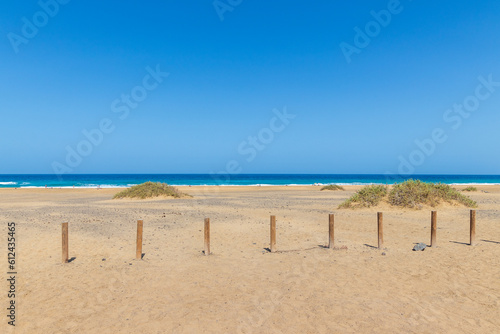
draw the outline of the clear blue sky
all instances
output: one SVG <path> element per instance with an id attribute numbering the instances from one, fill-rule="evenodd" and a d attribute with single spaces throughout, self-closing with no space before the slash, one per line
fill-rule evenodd
<path id="1" fill-rule="evenodd" d="M 0 5 L 0 98 L 1 121 L 0 142 L 0 173 L 54 173 L 54 161 L 75 173 L 206 173 L 226 170 L 228 161 L 236 161 L 242 173 L 397 173 L 403 157 L 416 173 L 439 173 L 500 174 L 500 86 L 493 84 L 486 88 L 477 77 L 500 83 L 500 1 L 447 1 L 401 0 L 398 6 L 394 1 L 279 1 L 235 0 L 207 1 L 62 1 L 55 9 L 54 0 L 41 0 L 49 4 L 44 10 L 38 2 L 31 1 L 3 1 Z M 82 131 L 96 129 L 107 118 L 113 131 L 88 142 Z M 157 85 L 152 77 L 146 77 L 146 84 L 153 90 L 144 90 L 143 78 L 157 68 L 170 74 Z M 133 109 L 120 99 L 134 91 L 141 99 Z M 472 110 L 466 118 L 449 108 L 466 102 Z M 68 147 L 88 154 L 88 143 L 92 153 L 67 161 Z M 296 116 L 285 123 L 275 119 L 274 109 Z M 442 129 L 440 143 L 431 139 L 434 129 Z M 415 140 L 427 140 L 426 153 L 417 146 Z M 372 14 L 383 11 L 377 24 Z M 248 136 L 256 136 L 257 143 L 252 144 Z"/>

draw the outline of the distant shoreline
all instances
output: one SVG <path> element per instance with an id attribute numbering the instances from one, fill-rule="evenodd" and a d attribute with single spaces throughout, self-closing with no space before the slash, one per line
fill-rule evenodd
<path id="1" fill-rule="evenodd" d="M 172 186 L 189 189 L 190 188 L 196 189 L 203 188 L 216 188 L 220 187 L 234 189 L 240 188 L 244 189 L 246 188 L 250 189 L 259 188 L 319 188 L 329 184 L 288 184 L 290 185 L 279 184 L 275 185 L 271 184 L 239 185 L 178 185 L 172 184 Z M 55 187 L 39 187 L 35 186 L 15 187 L 4 187 L 0 186 L 0 190 L 16 189 L 21 190 L 56 190 L 98 190 L 111 190 L 116 189 L 116 190 L 129 188 L 131 186 L 95 186 Z M 456 187 L 465 187 L 469 186 L 484 187 L 495 187 L 500 186 L 500 183 L 454 183 L 456 184 L 448 184 Z M 359 188 L 367 185 L 387 185 L 379 183 L 355 184 L 344 184 L 338 183 L 337 185 L 350 188 Z M 386 184 L 390 186 L 393 184 Z"/>
<path id="2" fill-rule="evenodd" d="M 59 188 L 63 189 L 82 188 L 125 188 L 149 181 L 167 183 L 176 187 L 212 186 L 233 187 L 237 186 L 254 187 L 285 186 L 322 186 L 333 184 L 344 186 L 356 185 L 358 186 L 375 184 L 380 185 L 388 185 L 411 179 L 416 179 L 426 182 L 442 183 L 452 185 L 500 185 L 500 175 L 440 175 L 436 174 L 412 175 L 355 174 L 226 174 L 86 174 L 78 174 L 58 176 L 53 174 L 43 175 L 27 174 L 23 175 L 0 175 L 0 188 Z"/>

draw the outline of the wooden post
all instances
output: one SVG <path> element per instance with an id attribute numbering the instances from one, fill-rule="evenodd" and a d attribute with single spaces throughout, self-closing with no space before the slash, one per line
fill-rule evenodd
<path id="1" fill-rule="evenodd" d="M 64 263 L 68 263 L 69 258 L 69 254 L 68 231 L 68 223 L 66 222 L 64 223 L 62 223 L 62 262 Z"/>
<path id="2" fill-rule="evenodd" d="M 476 224 L 476 211 L 474 210 L 470 210 L 470 245 L 473 246 L 475 245 Z"/>
<path id="3" fill-rule="evenodd" d="M 431 214 L 431 242 L 430 246 L 432 247 L 436 247 L 437 245 L 436 240 L 437 222 L 437 211 L 432 211 Z"/>
<path id="4" fill-rule="evenodd" d="M 210 255 L 210 220 L 209 218 L 205 218 L 204 225 L 204 251 L 206 256 Z"/>
<path id="5" fill-rule="evenodd" d="M 334 248 L 334 214 L 329 214 L 329 248 L 332 249 Z"/>
<path id="6" fill-rule="evenodd" d="M 142 259 L 142 254 L 143 234 L 143 220 L 138 220 L 137 223 L 137 231 L 136 250 L 136 259 Z"/>
<path id="7" fill-rule="evenodd" d="M 276 252 L 276 219 L 274 215 L 272 215 L 270 219 L 270 251 L 272 252 Z"/>
<path id="8" fill-rule="evenodd" d="M 378 212 L 377 214 L 378 222 L 378 248 L 381 249 L 382 249 L 383 245 L 383 214 L 382 212 Z"/>

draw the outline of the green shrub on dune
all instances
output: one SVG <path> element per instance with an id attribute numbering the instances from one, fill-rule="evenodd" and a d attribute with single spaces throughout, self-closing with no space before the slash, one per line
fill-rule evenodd
<path id="1" fill-rule="evenodd" d="M 472 186 L 470 186 L 466 188 L 461 191 L 468 192 L 473 192 L 477 191 L 477 188 Z"/>
<path id="2" fill-rule="evenodd" d="M 178 198 L 183 197 L 192 197 L 188 195 L 181 192 L 176 188 L 165 183 L 146 182 L 142 184 L 131 187 L 116 194 L 112 199 L 129 198 L 138 198 L 142 199 L 162 196 Z"/>
<path id="3" fill-rule="evenodd" d="M 449 185 L 440 183 L 426 183 L 419 180 L 409 180 L 404 182 L 394 184 L 389 193 L 386 186 L 377 186 L 373 185 L 364 187 L 351 197 L 338 206 L 341 208 L 347 208 L 368 207 L 375 206 L 385 199 L 390 205 L 405 208 L 415 208 L 420 209 L 424 204 L 433 207 L 438 205 L 442 202 L 446 202 L 451 204 L 456 203 L 472 208 L 477 207 L 477 203 Z"/>
<path id="4" fill-rule="evenodd" d="M 325 186 L 320 189 L 321 191 L 326 190 L 330 190 L 335 191 L 339 190 L 343 191 L 344 189 L 343 187 L 335 184 L 332 184 Z"/>
<path id="5" fill-rule="evenodd" d="M 387 192 L 387 187 L 380 185 L 370 185 L 364 187 L 358 191 L 350 198 L 342 203 L 338 208 L 346 208 L 369 207 L 378 205 L 382 198 L 386 196 Z"/>
<path id="6" fill-rule="evenodd" d="M 434 207 L 438 205 L 443 201 L 450 203 L 457 202 L 467 207 L 476 207 L 477 203 L 468 197 L 462 194 L 457 190 L 446 184 L 438 183 L 426 183 L 419 180 L 410 180 L 394 185 L 389 194 L 388 202 L 392 205 L 409 208 L 418 208 L 422 205 L 427 205 Z"/>

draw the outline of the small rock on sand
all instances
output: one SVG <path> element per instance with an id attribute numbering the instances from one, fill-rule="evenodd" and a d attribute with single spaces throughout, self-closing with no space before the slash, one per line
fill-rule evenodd
<path id="1" fill-rule="evenodd" d="M 428 246 L 424 243 L 418 243 L 413 247 L 413 251 L 422 251 Z"/>

